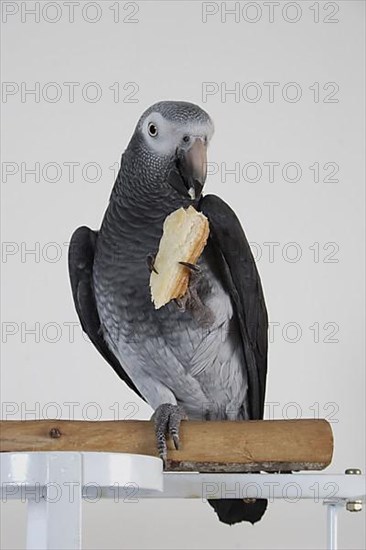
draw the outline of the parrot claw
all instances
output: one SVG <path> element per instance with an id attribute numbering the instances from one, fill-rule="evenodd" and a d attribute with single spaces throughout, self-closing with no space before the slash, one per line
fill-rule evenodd
<path id="1" fill-rule="evenodd" d="M 153 270 L 157 275 L 158 273 L 154 265 L 156 257 L 156 255 L 150 254 L 149 253 L 146 259 L 149 271 L 150 271 L 150 274 Z"/>
<path id="2" fill-rule="evenodd" d="M 195 309 L 195 304 L 200 302 L 197 291 L 197 284 L 198 284 L 202 274 L 201 269 L 198 265 L 183 261 L 179 261 L 178 263 L 183 266 L 189 269 L 190 273 L 190 279 L 188 288 L 185 295 L 179 298 L 175 298 L 174 300 L 178 308 L 181 312 L 185 312 L 188 309 Z"/>
<path id="3" fill-rule="evenodd" d="M 172 436 L 174 445 L 176 450 L 179 450 L 180 444 L 179 435 L 177 434 L 173 434 Z"/>
<path id="4" fill-rule="evenodd" d="M 173 441 L 175 449 L 178 450 L 180 445 L 179 431 L 181 420 L 188 418 L 181 406 L 166 403 L 160 405 L 153 414 L 152 418 L 154 421 L 158 453 L 163 462 L 164 469 L 166 468 L 167 462 L 167 436 L 170 436 Z"/>
<path id="5" fill-rule="evenodd" d="M 200 267 L 194 264 L 188 262 L 180 261 L 178 263 L 186 267 L 192 271 L 196 273 L 198 273 L 201 271 Z"/>

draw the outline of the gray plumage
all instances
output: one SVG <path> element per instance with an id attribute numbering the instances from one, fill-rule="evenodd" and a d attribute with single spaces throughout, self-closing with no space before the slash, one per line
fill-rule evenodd
<path id="1" fill-rule="evenodd" d="M 183 102 L 160 102 L 149 108 L 141 117 L 129 144 L 122 157 L 121 166 L 99 233 L 81 228 L 74 233 L 70 249 L 70 273 L 76 307 L 83 326 L 99 350 L 123 379 L 155 409 L 164 404 L 180 405 L 190 419 L 219 419 L 236 420 L 262 417 L 263 411 L 267 357 L 267 316 L 259 277 L 246 239 L 234 212 L 217 197 L 207 196 L 202 199 L 200 192 L 203 181 L 198 181 L 196 171 L 186 162 L 195 143 L 208 143 L 213 133 L 213 124 L 208 114 L 195 105 Z M 165 218 L 176 209 L 191 204 L 206 214 L 210 222 L 210 238 L 198 263 L 201 272 L 194 283 L 199 305 L 192 304 L 182 311 L 174 301 L 156 311 L 151 300 L 147 257 L 157 252 Z M 228 524 L 238 520 L 226 507 L 222 516 L 229 512 Z"/>
<path id="2" fill-rule="evenodd" d="M 246 372 L 243 366 L 244 361 L 237 325 L 229 295 L 220 282 L 218 270 L 215 265 L 212 246 L 208 245 L 198 264 L 202 270 L 202 277 L 197 290 L 204 304 L 214 312 L 214 322 L 210 327 L 199 326 L 189 311 L 181 312 L 173 301 L 157 311 L 152 304 L 149 287 L 150 274 L 147 268 L 146 258 L 149 253 L 157 251 L 162 233 L 163 222 L 167 215 L 180 206 L 167 197 L 147 195 L 142 193 L 138 205 L 125 198 L 110 203 L 98 237 L 93 274 L 96 301 L 105 339 L 141 393 L 155 410 L 162 403 L 181 404 L 190 418 L 202 419 L 207 412 L 217 410 L 216 418 L 242 418 L 247 388 Z"/>

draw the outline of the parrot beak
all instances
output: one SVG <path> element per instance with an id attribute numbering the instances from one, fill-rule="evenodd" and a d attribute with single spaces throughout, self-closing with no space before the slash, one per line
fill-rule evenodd
<path id="1" fill-rule="evenodd" d="M 175 163 L 177 171 L 172 171 L 169 178 L 169 182 L 173 188 L 186 197 L 189 196 L 191 200 L 195 200 L 200 197 L 207 175 L 207 148 L 203 140 L 199 137 L 196 137 L 189 149 L 178 148 L 176 152 L 176 161 Z"/>
<path id="2" fill-rule="evenodd" d="M 200 196 L 207 176 L 207 150 L 203 140 L 197 137 L 192 145 L 185 155 L 185 159 L 186 169 L 188 173 L 189 183 L 188 193 L 192 200 L 194 200 Z"/>

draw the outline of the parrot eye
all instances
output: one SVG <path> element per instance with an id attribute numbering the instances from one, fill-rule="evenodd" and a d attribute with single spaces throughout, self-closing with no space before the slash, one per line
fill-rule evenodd
<path id="1" fill-rule="evenodd" d="M 185 135 L 183 138 L 183 141 L 187 143 L 190 141 L 190 137 L 189 135 Z"/>
<path id="2" fill-rule="evenodd" d="M 157 136 L 158 132 L 156 125 L 152 123 L 149 123 L 148 128 L 148 132 L 150 136 L 155 137 Z"/>

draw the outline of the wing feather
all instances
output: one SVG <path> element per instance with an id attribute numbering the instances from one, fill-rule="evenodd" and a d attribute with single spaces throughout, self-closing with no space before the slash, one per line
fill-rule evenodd
<path id="1" fill-rule="evenodd" d="M 122 367 L 119 361 L 112 352 L 108 346 L 103 336 L 100 319 L 98 313 L 94 293 L 92 274 L 96 242 L 98 237 L 98 233 L 84 226 L 77 229 L 73 234 L 70 242 L 69 253 L 69 272 L 72 292 L 77 313 L 83 330 L 88 336 L 94 345 L 100 353 L 127 385 L 141 397 L 140 393 L 135 386 Z"/>
<path id="2" fill-rule="evenodd" d="M 200 200 L 199 209 L 208 217 L 210 225 L 210 239 L 221 260 L 225 283 L 231 297 L 238 320 L 248 376 L 249 386 L 249 398 L 250 414 L 252 419 L 263 419 L 267 369 L 268 333 L 268 317 L 260 277 L 248 242 L 238 219 L 232 209 L 221 199 L 214 195 L 207 195 Z"/>

